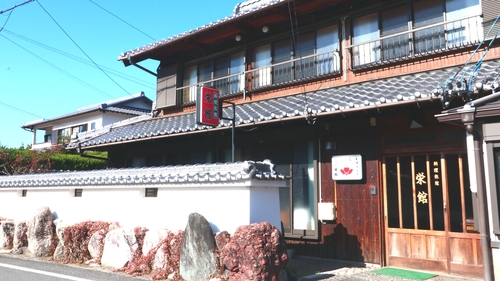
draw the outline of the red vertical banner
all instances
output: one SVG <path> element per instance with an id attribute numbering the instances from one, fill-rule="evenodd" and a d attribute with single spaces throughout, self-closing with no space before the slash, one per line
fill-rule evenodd
<path id="1" fill-rule="evenodd" d="M 220 109 L 219 91 L 216 89 L 205 87 L 200 87 L 197 92 L 196 109 L 196 123 L 198 124 L 212 126 L 218 126 L 220 121 L 222 112 L 220 112 L 221 107 Z"/>

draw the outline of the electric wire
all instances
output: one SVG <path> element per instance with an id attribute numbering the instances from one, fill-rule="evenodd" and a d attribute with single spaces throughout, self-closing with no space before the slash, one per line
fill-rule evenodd
<path id="1" fill-rule="evenodd" d="M 0 33 L 1 32 L 5 29 L 4 28 L 8 22 L 13 12 L 13 9 L 9 14 L 6 20 L 3 25 L 0 29 Z"/>
<path id="2" fill-rule="evenodd" d="M 85 85 L 96 91 L 105 95 L 112 98 L 116 98 L 115 97 L 100 90 L 86 82 L 75 76 L 69 73 L 57 66 L 25 48 L 10 39 L 2 34 L 0 34 L 0 36 L 4 38 L 14 44 L 20 48 L 36 57 L 46 63 L 53 67 L 59 71 L 65 74 L 71 78 L 72 78 Z"/>
<path id="3" fill-rule="evenodd" d="M 459 72 L 463 70 L 465 66 L 467 66 L 470 61 L 481 47 L 484 43 L 486 39 L 489 35 L 490 33 L 493 29 L 497 22 L 500 18 L 500 13 L 490 27 L 487 33 L 484 37 L 480 43 L 471 55 L 463 65 L 458 69 L 456 73 L 447 80 L 447 82 L 450 82 L 454 80 L 455 79 Z M 462 73 L 461 79 L 460 77 L 460 81 L 464 75 Z M 466 73 L 468 70 L 464 72 Z"/>
<path id="4" fill-rule="evenodd" d="M 8 108 L 13 109 L 20 112 L 28 114 L 34 116 L 38 118 L 45 118 L 33 113 L 22 109 L 11 105 L 0 101 L 0 105 L 1 105 Z"/>
<path id="5" fill-rule="evenodd" d="M 48 11 L 41 5 L 40 1 L 36 0 L 38 1 L 36 1 L 39 5 L 45 12 L 54 22 L 61 30 L 75 45 L 96 67 L 114 83 L 126 93 L 131 96 L 133 95 L 128 92 L 128 91 L 119 84 L 101 68 L 84 50 L 75 42 L 72 38 L 62 27 Z"/>
<path id="6" fill-rule="evenodd" d="M 43 48 L 76 61 L 95 68 L 96 66 L 89 61 L 75 55 L 66 52 L 56 48 L 18 34 L 4 28 L 3 32 L 5 33 Z M 100 66 L 109 72 L 114 74 L 114 75 L 127 80 L 134 83 L 156 90 L 155 86 L 151 83 L 133 76 L 126 74 L 104 66 Z"/>
<path id="7" fill-rule="evenodd" d="M 91 0 L 88 1 L 92 3 L 95 5 L 108 13 L 121 21 L 131 27 L 138 31 L 144 35 L 148 37 L 154 41 L 156 41 L 157 40 L 144 32 L 140 30 L 126 21 L 122 19 L 116 15 L 99 5 L 98 4 Z"/>
<path id="8" fill-rule="evenodd" d="M 0 14 L 2 14 L 6 12 L 14 10 L 16 8 L 29 3 L 34 1 L 36 0 L 29 0 L 27 1 L 26 1 L 20 4 L 18 4 L 8 9 L 1 11 L 0 10 Z"/>

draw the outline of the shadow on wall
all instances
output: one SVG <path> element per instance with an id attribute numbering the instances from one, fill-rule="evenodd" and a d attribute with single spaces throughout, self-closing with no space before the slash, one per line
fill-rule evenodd
<path id="1" fill-rule="evenodd" d="M 345 227 L 341 224 L 337 224 L 334 229 L 333 234 L 324 237 L 325 244 L 328 245 L 329 253 L 325 254 L 330 258 L 353 261 L 364 262 L 363 254 L 361 248 L 361 244 L 358 239 L 357 235 L 350 235 Z M 324 255 L 325 253 L 321 253 Z"/>
<path id="2" fill-rule="evenodd" d="M 287 241 L 287 247 L 290 249 L 294 249 L 296 255 L 310 256 L 331 259 L 335 259 L 348 261 L 365 262 L 361 245 L 356 235 L 350 235 L 347 230 L 342 224 L 330 225 L 326 225 L 320 224 L 320 228 L 334 227 L 332 234 L 324 237 L 323 243 L 320 241 L 307 241 L 303 240 L 299 241 L 291 240 Z M 321 234 L 322 229 L 319 230 Z"/>

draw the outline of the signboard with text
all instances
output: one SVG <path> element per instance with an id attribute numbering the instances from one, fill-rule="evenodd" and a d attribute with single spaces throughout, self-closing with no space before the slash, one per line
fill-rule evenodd
<path id="1" fill-rule="evenodd" d="M 332 157 L 332 180 L 359 180 L 363 179 L 362 162 L 362 157 L 358 153 L 354 155 L 338 155 Z"/>
<path id="2" fill-rule="evenodd" d="M 221 102 L 219 99 L 219 90 L 207 87 L 200 87 L 197 89 L 196 112 L 196 123 L 198 124 L 210 126 L 218 126 L 221 118 Z"/>

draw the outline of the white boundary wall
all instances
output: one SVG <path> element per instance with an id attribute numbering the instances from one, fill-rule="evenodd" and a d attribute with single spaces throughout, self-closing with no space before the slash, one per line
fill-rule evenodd
<path id="1" fill-rule="evenodd" d="M 48 206 L 57 218 L 70 222 L 77 222 L 89 220 L 98 220 L 116 222 L 125 227 L 143 226 L 150 229 L 165 228 L 173 231 L 185 229 L 189 214 L 195 212 L 204 216 L 211 224 L 214 232 L 227 231 L 233 234 L 238 226 L 267 221 L 281 230 L 279 203 L 279 186 L 285 186 L 285 180 L 281 179 L 268 180 L 262 179 L 241 177 L 241 173 L 232 180 L 225 179 L 216 181 L 206 180 L 202 182 L 158 182 L 127 184 L 104 184 L 105 180 L 101 180 L 104 171 L 98 171 L 102 184 L 64 186 L 14 187 L 14 181 L 4 182 L 8 177 L 0 177 L 0 217 L 18 220 L 30 219 L 39 206 Z M 158 188 L 157 197 L 145 197 L 145 188 Z M 81 178 L 86 179 L 95 172 L 81 172 Z M 82 189 L 82 197 L 74 197 L 75 188 Z M 129 169 L 135 173 L 141 173 L 145 169 Z M 25 181 L 33 177 L 29 175 L 24 177 L 16 175 Z M 113 173 L 113 169 L 104 173 Z M 35 175 L 39 178 L 44 175 Z M 62 178 L 66 173 L 61 173 Z M 252 172 L 250 177 L 256 174 Z M 57 181 L 51 178 L 51 182 Z M 72 175 L 73 181 L 76 177 Z"/>

